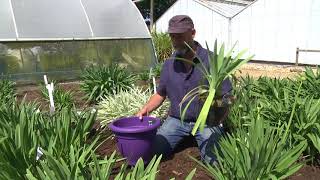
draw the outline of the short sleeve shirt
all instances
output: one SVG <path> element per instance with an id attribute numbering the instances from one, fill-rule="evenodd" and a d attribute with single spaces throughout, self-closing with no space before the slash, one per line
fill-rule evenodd
<path id="1" fill-rule="evenodd" d="M 171 104 L 169 111 L 169 115 L 180 119 L 180 113 L 188 102 L 185 102 L 180 109 L 180 104 L 184 96 L 193 89 L 202 84 L 206 82 L 200 69 L 192 66 L 191 70 L 187 70 L 184 65 L 183 61 L 176 59 L 178 53 L 174 52 L 172 56 L 164 62 L 161 73 L 160 77 L 160 81 L 157 89 L 157 93 L 162 96 L 168 98 Z M 203 103 L 197 96 L 191 103 L 187 111 L 185 116 L 185 120 L 192 121 L 196 120 L 201 110 Z M 202 48 L 200 44 L 196 42 L 197 46 L 196 54 L 200 58 L 195 58 L 193 62 L 202 61 L 208 68 L 208 52 L 206 49 Z M 221 95 L 228 93 L 232 90 L 231 80 L 227 79 L 223 81 L 221 88 Z"/>

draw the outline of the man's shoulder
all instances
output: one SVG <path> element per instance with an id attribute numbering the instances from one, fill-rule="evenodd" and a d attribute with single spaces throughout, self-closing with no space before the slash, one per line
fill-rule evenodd
<path id="1" fill-rule="evenodd" d="M 167 66 L 171 64 L 173 64 L 174 61 L 176 57 L 176 55 L 174 52 L 172 55 L 163 62 L 163 66 Z"/>
<path id="2" fill-rule="evenodd" d="M 197 55 L 202 61 L 206 63 L 208 60 L 208 53 L 211 52 L 206 49 L 200 46 L 198 52 L 197 50 Z"/>
<path id="3" fill-rule="evenodd" d="M 173 64 L 174 60 L 174 58 L 171 58 L 171 57 L 167 59 L 163 62 L 163 67 L 168 66 L 170 66 L 170 64 Z"/>

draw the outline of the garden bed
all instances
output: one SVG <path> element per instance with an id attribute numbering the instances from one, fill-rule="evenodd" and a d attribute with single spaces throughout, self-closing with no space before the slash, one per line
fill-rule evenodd
<path id="1" fill-rule="evenodd" d="M 211 179 L 202 168 L 195 162 L 189 158 L 189 154 L 190 155 L 198 159 L 200 158 L 199 152 L 193 139 L 190 137 L 184 140 L 176 151 L 175 155 L 169 159 L 165 160 L 160 164 L 159 168 L 158 179 L 168 179 L 174 177 L 177 179 L 183 179 L 191 172 L 193 168 L 198 167 L 195 176 L 194 174 L 194 179 Z M 278 77 L 282 78 L 285 77 L 292 77 L 303 71 L 303 68 L 280 65 L 273 65 L 259 64 L 253 63 L 255 64 L 249 64 L 243 67 L 241 73 L 238 73 L 238 75 L 245 75 L 247 74 L 251 76 L 256 77 L 263 75 L 265 76 Z M 41 93 L 38 86 L 28 85 L 30 86 L 19 86 L 17 89 L 18 97 L 19 102 L 24 97 L 27 102 L 31 102 L 35 101 L 41 104 L 41 108 L 48 109 L 48 103 L 42 98 Z M 63 90 L 68 90 L 74 92 L 75 106 L 80 109 L 92 106 L 83 99 L 84 95 L 79 87 L 80 83 L 78 82 L 72 82 L 70 83 L 62 83 L 61 86 Z M 300 180 L 301 179 L 318 179 L 320 176 L 320 168 L 312 166 L 306 165 L 288 179 Z M 104 143 L 97 151 L 98 154 L 103 155 L 110 155 L 116 149 L 115 140 L 109 140 Z"/>
<path id="2" fill-rule="evenodd" d="M 195 141 L 190 137 L 184 140 L 176 151 L 175 155 L 169 159 L 165 160 L 161 163 L 159 167 L 160 171 L 158 175 L 158 179 L 169 179 L 169 177 L 174 177 L 177 179 L 183 179 L 196 167 L 198 168 L 194 177 L 196 179 L 211 179 L 202 168 L 198 164 L 188 157 L 190 155 L 199 159 L 200 155 Z M 17 91 L 18 93 L 18 99 L 20 102 L 25 95 L 26 102 L 32 102 L 37 101 L 41 106 L 41 108 L 48 109 L 48 102 L 45 101 L 42 96 L 38 86 L 28 85 L 29 86 L 18 87 Z M 90 106 L 87 102 L 81 98 L 85 95 L 80 91 L 79 82 L 72 82 L 70 83 L 62 83 L 61 86 L 64 90 L 69 90 L 73 91 L 75 95 L 76 107 L 84 108 Z M 105 141 L 97 151 L 98 155 L 106 155 L 110 156 L 116 148 L 116 144 L 113 138 L 112 140 Z"/>

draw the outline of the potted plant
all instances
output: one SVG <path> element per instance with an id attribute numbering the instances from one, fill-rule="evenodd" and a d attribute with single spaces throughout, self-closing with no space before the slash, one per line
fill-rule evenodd
<path id="1" fill-rule="evenodd" d="M 242 57 L 248 50 L 243 50 L 235 56 L 232 56 L 236 44 L 232 47 L 230 51 L 225 55 L 225 46 L 223 43 L 218 52 L 217 39 L 214 45 L 214 51 L 210 52 L 207 44 L 208 53 L 208 59 L 209 67 L 206 67 L 202 60 L 197 64 L 191 62 L 195 67 L 199 68 L 203 74 L 203 76 L 208 83 L 207 84 L 203 83 L 186 94 L 181 103 L 188 102 L 185 108 L 181 112 L 181 117 L 183 121 L 186 112 L 191 103 L 196 97 L 200 97 L 204 99 L 204 104 L 197 119 L 191 134 L 195 135 L 196 131 L 200 128 L 201 132 L 204 129 L 209 111 L 212 106 L 220 104 L 215 101 L 216 96 L 220 96 L 219 91 L 223 81 L 228 78 L 241 66 L 246 63 L 254 57 L 252 55 L 244 59 Z M 198 59 L 202 59 L 201 58 L 196 55 Z M 191 47 L 189 48 L 193 51 Z"/>

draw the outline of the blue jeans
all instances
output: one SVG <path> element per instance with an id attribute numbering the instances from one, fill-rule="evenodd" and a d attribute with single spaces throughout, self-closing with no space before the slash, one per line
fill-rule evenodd
<path id="1" fill-rule="evenodd" d="M 183 122 L 180 120 L 169 116 L 158 130 L 154 141 L 153 146 L 154 153 L 158 155 L 162 154 L 165 157 L 171 155 L 174 149 L 180 140 L 184 137 L 190 135 L 195 123 L 193 122 Z M 211 163 L 215 162 L 216 158 L 213 152 L 213 148 L 217 143 L 219 139 L 223 132 L 222 126 L 217 126 L 213 127 L 205 126 L 204 130 L 201 132 L 198 130 L 195 135 L 195 139 L 196 139 L 202 160 L 211 164 Z"/>

